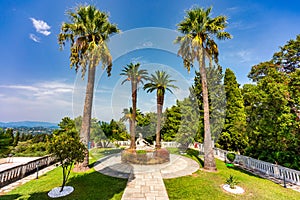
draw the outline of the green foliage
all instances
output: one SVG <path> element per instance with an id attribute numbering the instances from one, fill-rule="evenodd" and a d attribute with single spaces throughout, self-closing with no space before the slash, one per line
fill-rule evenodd
<path id="1" fill-rule="evenodd" d="M 156 113 L 152 112 L 145 113 L 145 114 L 137 112 L 137 124 L 136 129 L 137 133 L 142 133 L 143 137 L 144 138 L 148 141 L 152 143 L 152 141 L 155 141 L 155 135 L 157 123 L 157 117 Z"/>
<path id="2" fill-rule="evenodd" d="M 163 141 L 174 141 L 178 132 L 181 122 L 181 112 L 177 102 L 177 105 L 173 105 L 171 108 L 167 108 L 164 115 L 165 117 L 164 123 L 161 132 Z"/>
<path id="3" fill-rule="evenodd" d="M 236 156 L 235 153 L 231 152 L 229 152 L 228 154 L 227 152 L 226 158 L 231 162 L 233 162 L 234 161 Z"/>
<path id="4" fill-rule="evenodd" d="M 198 157 L 199 155 L 199 151 L 194 149 L 188 148 L 186 151 L 186 152 L 188 155 Z"/>
<path id="5" fill-rule="evenodd" d="M 112 63 L 112 59 L 106 42 L 111 34 L 120 32 L 116 25 L 109 22 L 107 14 L 98 10 L 95 6 L 87 5 L 89 6 L 80 6 L 76 7 L 74 11 L 70 10 L 67 13 L 70 19 L 71 23 L 64 22 L 61 27 L 61 31 L 58 37 L 59 45 L 63 48 L 66 42 L 71 42 L 70 66 L 75 67 L 76 73 L 81 67 L 82 77 L 84 77 L 86 71 L 89 66 L 95 67 L 101 62 L 103 68 L 106 68 L 109 77 L 111 71 Z"/>
<path id="6" fill-rule="evenodd" d="M 246 115 L 245 113 L 243 97 L 239 88 L 239 85 L 236 80 L 235 74 L 231 70 L 227 68 L 225 72 L 224 83 L 225 87 L 226 99 L 226 111 L 225 122 L 223 130 L 221 135 L 217 142 L 218 142 L 219 147 L 225 150 L 234 151 L 238 151 L 243 152 L 247 145 L 248 139 L 245 132 L 246 126 Z"/>
<path id="7" fill-rule="evenodd" d="M 70 173 L 72 167 L 75 162 L 79 163 L 83 161 L 84 159 L 86 149 L 84 145 L 80 141 L 79 133 L 76 129 L 74 120 L 72 120 L 65 116 L 59 124 L 60 129 L 56 130 L 53 134 L 54 134 L 52 139 L 49 145 L 49 153 L 54 154 L 59 161 L 63 170 L 63 179 L 62 183 L 61 190 L 62 191 L 69 177 Z"/>
<path id="8" fill-rule="evenodd" d="M 232 175 L 231 175 L 226 179 L 225 183 L 229 185 L 231 189 L 235 189 L 236 185 L 240 182 L 236 179 L 237 178 Z"/>
<path id="9" fill-rule="evenodd" d="M 192 66 L 195 59 L 200 60 L 200 51 L 202 50 L 202 46 L 218 63 L 218 48 L 216 43 L 210 38 L 225 39 L 229 39 L 233 37 L 229 33 L 224 31 L 227 25 L 226 16 L 218 16 L 214 18 L 211 17 L 211 13 L 212 7 L 207 9 L 195 7 L 186 11 L 186 17 L 178 25 L 178 31 L 185 35 L 181 36 L 178 36 L 174 42 L 180 44 L 180 48 L 178 52 L 178 55 L 182 56 L 183 60 L 184 66 L 189 71 Z"/>
<path id="10" fill-rule="evenodd" d="M 161 146 L 161 130 L 162 116 L 164 101 L 165 96 L 165 92 L 168 91 L 171 93 L 173 93 L 171 89 L 172 88 L 174 89 L 179 88 L 171 83 L 176 81 L 171 79 L 171 76 L 164 71 L 158 71 L 160 70 L 154 72 L 156 73 L 150 75 L 152 76 L 148 77 L 149 82 L 144 85 L 143 89 L 151 93 L 156 90 L 157 109 L 157 113 L 156 142 L 156 147 L 160 148 Z"/>
<path id="11" fill-rule="evenodd" d="M 92 169 L 82 173 L 77 173 L 71 171 L 69 180 L 68 181 L 68 185 L 74 186 L 75 190 L 70 195 L 60 198 L 66 200 L 74 200 L 87 199 L 91 200 L 96 199 L 113 199 L 111 200 L 121 199 L 123 193 L 126 186 L 127 180 L 125 179 L 116 178 L 104 175 Z M 20 186 L 5 195 L 1 196 L 1 200 L 23 199 L 26 200 L 28 199 L 33 200 L 50 199 L 47 194 L 53 188 L 60 184 L 61 174 L 61 170 L 59 167 L 41 176 L 40 175 L 39 179 L 34 180 Z M 90 155 L 95 161 L 108 155 L 121 152 L 121 149 L 115 149 L 95 148 L 90 151 Z"/>
<path id="12" fill-rule="evenodd" d="M 272 61 L 277 65 L 279 65 L 281 70 L 287 73 L 291 73 L 297 71 L 295 70 L 300 68 L 300 35 L 297 35 L 295 40 L 289 40 L 286 45 L 285 45 L 282 47 L 280 47 L 280 52 L 276 52 L 273 56 L 273 57 Z"/>
<path id="13" fill-rule="evenodd" d="M 177 106 L 178 106 L 181 113 L 181 123 L 178 130 L 176 137 L 176 141 L 180 144 L 182 148 L 187 149 L 189 145 L 190 144 L 191 144 L 195 141 L 195 137 L 200 134 L 199 133 L 199 129 L 202 125 L 199 121 L 199 114 L 198 107 L 195 100 L 191 98 L 186 98 L 182 101 L 177 101 Z"/>
<path id="14" fill-rule="evenodd" d="M 91 119 L 90 135 L 90 139 L 96 143 L 96 144 L 107 143 L 117 140 L 119 141 L 123 141 L 128 140 L 129 136 L 126 131 L 126 127 L 122 121 L 116 121 L 112 119 L 109 123 L 103 121 L 99 121 L 95 118 Z M 74 119 L 75 123 L 75 127 L 80 131 L 80 129 L 82 121 L 82 117 L 81 116 Z"/>
<path id="15" fill-rule="evenodd" d="M 0 157 L 7 157 L 10 152 L 12 148 L 13 139 L 10 133 L 10 131 L 4 131 L 1 127 L 0 129 Z"/>
<path id="16" fill-rule="evenodd" d="M 145 150 L 136 150 L 136 153 L 139 154 L 146 154 L 148 152 Z"/>
<path id="17" fill-rule="evenodd" d="M 300 123 L 299 119 L 300 115 L 299 108 L 299 84 L 300 86 L 298 63 L 297 58 L 299 54 L 299 48 L 291 44 L 295 42 L 289 41 L 287 46 L 283 47 L 280 52 L 274 54 L 273 60 L 261 63 L 257 65 L 253 66 L 249 76 L 252 80 L 257 82 L 256 85 L 245 84 L 243 88 L 244 102 L 247 115 L 247 131 L 249 139 L 249 145 L 246 150 L 246 155 L 263 160 L 268 162 L 275 163 L 288 167 L 300 170 L 300 151 L 299 147 L 300 141 Z"/>
<path id="18" fill-rule="evenodd" d="M 17 131 L 15 136 L 14 139 L 13 146 L 17 146 L 20 139 L 20 133 L 21 132 Z"/>
<path id="19" fill-rule="evenodd" d="M 223 128 L 224 124 L 225 112 L 226 104 L 226 100 L 224 87 L 222 83 L 223 76 L 222 71 L 222 67 L 220 66 L 210 65 L 207 69 L 208 92 L 210 117 L 210 126 L 211 130 L 212 138 L 215 142 L 217 140 Z M 194 79 L 194 83 L 190 91 L 197 101 L 200 113 L 199 117 L 201 122 L 201 126 L 198 134 L 197 132 L 196 141 L 202 142 L 204 133 L 204 118 L 203 114 L 204 110 L 203 111 L 202 86 L 201 77 L 199 72 L 196 72 L 196 75 Z"/>

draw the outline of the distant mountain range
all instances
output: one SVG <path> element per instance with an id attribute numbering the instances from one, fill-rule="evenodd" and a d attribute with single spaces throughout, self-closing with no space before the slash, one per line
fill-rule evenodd
<path id="1" fill-rule="evenodd" d="M 17 122 L 10 122 L 4 123 L 6 122 L 0 122 L 0 127 L 12 127 L 10 128 L 17 127 L 39 127 L 52 128 L 56 128 L 59 126 L 55 123 L 44 122 L 32 121 L 21 121 Z"/>

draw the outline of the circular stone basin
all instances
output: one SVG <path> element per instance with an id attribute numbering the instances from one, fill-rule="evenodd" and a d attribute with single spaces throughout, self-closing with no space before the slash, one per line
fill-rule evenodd
<path id="1" fill-rule="evenodd" d="M 145 165 L 160 164 L 165 163 L 170 161 L 170 155 L 169 151 L 163 148 L 159 149 L 151 150 L 137 150 L 127 149 L 122 151 L 121 156 L 121 161 L 124 163 L 138 164 Z"/>

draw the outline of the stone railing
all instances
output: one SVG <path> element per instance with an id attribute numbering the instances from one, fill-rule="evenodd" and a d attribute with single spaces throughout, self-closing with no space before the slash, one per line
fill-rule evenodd
<path id="1" fill-rule="evenodd" d="M 178 147 L 181 145 L 179 143 L 175 142 L 161 142 L 161 146 L 164 147 Z"/>
<path id="2" fill-rule="evenodd" d="M 5 170 L 0 172 L 0 187 L 6 186 L 7 185 L 24 177 L 37 171 L 37 165 L 39 169 L 41 169 L 55 163 L 55 158 L 50 156 L 45 156 L 28 162 Z"/>
<path id="3" fill-rule="evenodd" d="M 298 185 L 300 185 L 300 171 L 295 170 L 278 165 L 266 162 L 249 157 L 240 155 L 236 155 L 234 162 L 250 170 L 257 171 L 264 174 L 275 178 L 284 180 L 291 183 Z"/>
<path id="4" fill-rule="evenodd" d="M 300 185 L 300 171 L 295 170 L 278 165 L 267 162 L 266 162 L 249 157 L 241 155 L 236 155 L 236 159 L 235 157 L 234 163 L 238 164 L 243 167 L 244 167 L 249 170 L 262 173 L 263 174 L 273 177 L 277 179 L 285 180 L 285 181 L 296 185 Z M 214 148 L 214 154 L 218 159 L 225 160 L 227 155 L 228 151 L 217 148 Z M 163 147 L 177 147 L 180 145 L 176 142 L 162 142 Z M 190 145 L 190 147 L 195 147 L 202 153 L 204 153 L 204 145 L 200 143 L 197 143 L 193 145 Z"/>

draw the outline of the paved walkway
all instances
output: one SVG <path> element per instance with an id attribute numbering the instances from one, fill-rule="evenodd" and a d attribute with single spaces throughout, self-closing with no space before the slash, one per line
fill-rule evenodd
<path id="1" fill-rule="evenodd" d="M 183 176 L 190 175 L 198 170 L 199 166 L 197 162 L 191 159 L 182 156 L 170 154 L 170 162 L 162 164 L 152 165 L 143 165 L 125 164 L 121 162 L 121 157 L 120 153 L 118 154 L 114 154 L 101 159 L 96 163 L 94 167 L 97 171 L 106 175 L 115 177 L 128 179 L 127 186 L 122 197 L 122 200 L 169 200 L 168 195 L 164 184 L 163 179 L 174 178 Z"/>
<path id="2" fill-rule="evenodd" d="M 32 174 L 21 179 L 8 185 L 1 188 L 0 189 L 0 196 L 5 194 L 6 193 L 7 193 L 21 185 L 22 185 L 32 180 L 36 179 L 37 174 L 35 173 Z M 38 175 L 40 176 L 56 168 L 56 164 L 53 164 L 41 170 L 39 170 Z"/>

